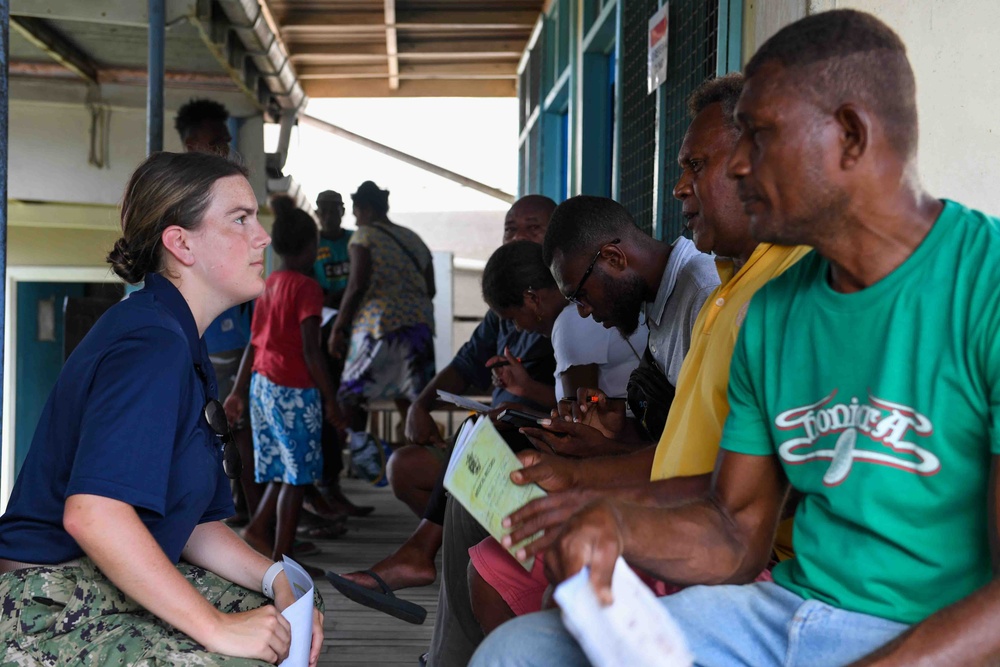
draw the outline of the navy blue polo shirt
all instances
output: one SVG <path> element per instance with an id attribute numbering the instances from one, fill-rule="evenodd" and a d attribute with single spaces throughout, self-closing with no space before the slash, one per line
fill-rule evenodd
<path id="1" fill-rule="evenodd" d="M 161 275 L 149 274 L 143 287 L 103 315 L 69 357 L 45 406 L 5 514 L 0 519 L 0 557 L 31 563 L 58 563 L 84 555 L 79 545 L 62 527 L 65 500 L 73 494 L 92 494 L 130 503 L 170 559 L 176 563 L 196 524 L 230 517 L 234 512 L 229 483 L 222 470 L 221 442 L 207 424 L 202 411 L 208 398 L 217 396 L 216 378 L 191 312 L 180 292 Z"/>
<path id="2" fill-rule="evenodd" d="M 513 322 L 499 317 L 494 311 L 490 310 L 465 344 L 460 349 L 450 364 L 469 385 L 482 389 L 492 385 L 492 372 L 484 365 L 491 357 L 504 354 L 504 350 L 509 347 L 511 354 L 523 360 L 524 366 L 531 378 L 545 385 L 554 385 L 555 359 L 550 340 L 540 334 L 528 332 L 518 332 Z M 547 409 L 499 387 L 494 387 L 492 395 L 493 406 L 505 402 L 521 403 L 547 412 Z"/>

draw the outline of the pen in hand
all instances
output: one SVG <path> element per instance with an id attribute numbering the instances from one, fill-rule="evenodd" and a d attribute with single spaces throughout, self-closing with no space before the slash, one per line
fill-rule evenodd
<path id="1" fill-rule="evenodd" d="M 591 404 L 599 402 L 599 397 L 596 395 L 588 395 L 586 398 L 585 403 Z M 569 403 L 576 402 L 577 399 L 571 396 L 566 396 L 562 398 L 561 397 L 560 402 L 567 402 Z"/>

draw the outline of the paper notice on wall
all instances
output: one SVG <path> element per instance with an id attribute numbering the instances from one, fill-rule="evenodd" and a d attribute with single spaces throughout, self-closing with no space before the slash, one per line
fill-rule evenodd
<path id="1" fill-rule="evenodd" d="M 667 75 L 668 38 L 669 29 L 668 10 L 669 3 L 665 2 L 661 8 L 649 19 L 648 30 L 649 35 L 648 48 L 648 92 L 651 93 L 666 81 Z"/>

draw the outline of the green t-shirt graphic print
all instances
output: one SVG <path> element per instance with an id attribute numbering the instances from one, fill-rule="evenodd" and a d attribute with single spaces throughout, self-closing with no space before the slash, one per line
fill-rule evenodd
<path id="1" fill-rule="evenodd" d="M 987 495 L 991 456 L 1000 452 L 1000 221 L 946 201 L 943 211 L 924 240 L 902 264 L 876 284 L 853 294 L 836 293 L 828 284 L 830 264 L 814 251 L 754 296 L 734 352 L 729 385 L 730 414 L 725 426 L 722 448 L 749 455 L 777 455 L 791 484 L 805 494 L 796 511 L 793 541 L 797 558 L 777 565 L 774 581 L 803 597 L 905 623 L 914 623 L 973 592 L 991 579 L 987 521 Z"/>

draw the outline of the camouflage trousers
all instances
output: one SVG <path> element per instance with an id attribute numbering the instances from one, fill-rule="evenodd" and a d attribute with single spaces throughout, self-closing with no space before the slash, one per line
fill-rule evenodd
<path id="1" fill-rule="evenodd" d="M 177 666 L 186 667 L 223 665 L 227 667 L 256 667 L 269 664 L 261 661 L 212 654 L 188 636 L 166 624 L 125 595 L 100 572 L 89 558 L 82 558 L 71 565 L 28 568 L 0 575 L 0 667 L 94 665 L 156 667 Z M 216 608 L 227 613 L 248 611 L 270 603 L 265 597 L 198 567 L 182 562 L 177 567 L 189 582 Z M 322 602 L 317 595 L 315 602 L 322 609 Z"/>

